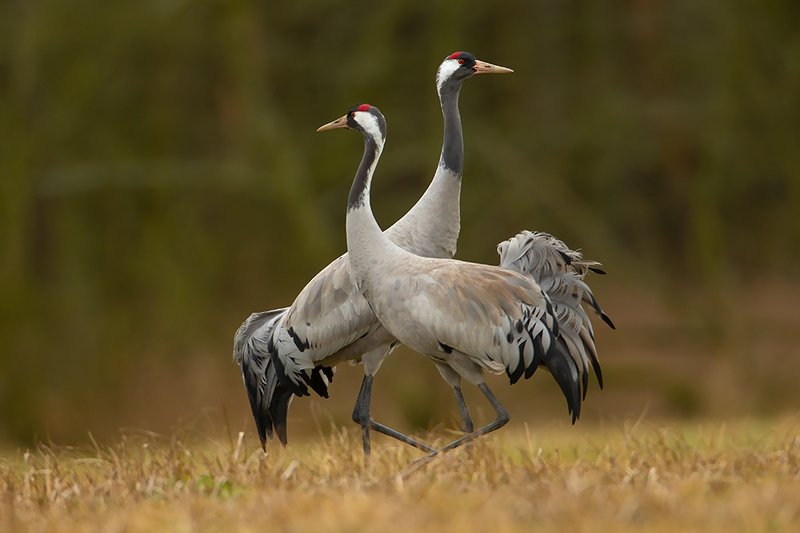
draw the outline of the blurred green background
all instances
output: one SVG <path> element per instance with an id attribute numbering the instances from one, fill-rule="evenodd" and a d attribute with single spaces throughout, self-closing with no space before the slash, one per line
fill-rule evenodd
<path id="1" fill-rule="evenodd" d="M 400 217 L 423 191 L 434 171 L 441 144 L 441 118 L 433 81 L 443 56 L 460 49 L 517 71 L 512 75 L 467 80 L 460 101 L 467 145 L 459 258 L 495 263 L 495 244 L 524 228 L 550 231 L 605 264 L 610 275 L 593 280 L 596 294 L 619 328 L 614 333 L 597 324 L 607 389 L 590 391 L 583 422 L 641 416 L 725 416 L 797 409 L 796 380 L 800 371 L 797 266 L 800 254 L 800 3 L 639 0 L 612 3 L 529 0 L 489 2 L 170 0 L 2 0 L 0 12 L 0 441 L 11 443 L 51 438 L 63 442 L 131 426 L 163 431 L 201 419 L 209 427 L 253 430 L 237 368 L 231 361 L 231 335 L 249 312 L 288 305 L 309 278 L 345 249 L 343 205 L 361 152 L 361 139 L 349 133 L 316 135 L 313 130 L 359 102 L 379 105 L 389 123 L 389 141 L 376 178 L 373 206 L 384 227 Z M 403 428 L 453 426 L 456 406 L 431 364 L 400 349 L 377 378 L 375 416 Z M 297 436 L 336 424 L 347 425 L 361 368 L 340 368 L 330 401 L 304 399 L 293 404 L 289 432 Z M 510 389 L 503 378 L 492 381 L 516 420 L 568 422 L 562 398 L 544 374 Z M 470 391 L 477 412 L 484 403 Z"/>

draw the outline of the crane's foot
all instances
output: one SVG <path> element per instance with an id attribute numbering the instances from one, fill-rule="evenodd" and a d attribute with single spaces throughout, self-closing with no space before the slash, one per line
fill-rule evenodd
<path id="1" fill-rule="evenodd" d="M 435 451 L 431 453 L 413 461 L 400 472 L 400 476 L 405 479 L 423 467 L 431 462 L 438 457 L 439 457 L 440 453 L 439 451 Z"/>

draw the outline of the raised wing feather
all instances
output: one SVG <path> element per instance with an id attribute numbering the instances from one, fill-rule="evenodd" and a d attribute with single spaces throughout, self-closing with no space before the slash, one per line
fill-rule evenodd
<path id="1" fill-rule="evenodd" d="M 497 245 L 501 266 L 530 277 L 538 283 L 551 299 L 561 331 L 559 343 L 573 358 L 581 371 L 583 382 L 583 392 L 585 397 L 588 381 L 588 366 L 592 366 L 601 389 L 603 385 L 602 373 L 597 354 L 591 322 L 582 304 L 587 305 L 614 330 L 613 322 L 602 310 L 584 278 L 590 272 L 604 274 L 599 262 L 583 259 L 581 252 L 571 249 L 562 241 L 546 233 L 523 231 L 514 237 Z"/>

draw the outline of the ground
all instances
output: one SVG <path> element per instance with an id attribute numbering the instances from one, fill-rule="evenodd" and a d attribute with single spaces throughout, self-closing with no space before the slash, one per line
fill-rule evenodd
<path id="1" fill-rule="evenodd" d="M 725 531 L 800 530 L 800 417 L 785 417 L 778 419 L 663 423 L 643 421 L 536 428 L 511 425 L 466 449 L 455 451 L 415 469 L 407 466 L 422 454 L 376 435 L 371 460 L 364 465 L 358 432 L 350 429 L 317 436 L 283 449 L 271 442 L 266 456 L 245 433 L 216 440 L 187 432 L 169 437 L 141 432 L 127 432 L 114 444 L 93 443 L 82 449 L 43 444 L 32 450 L 5 453 L 0 461 L 0 529 L 7 531 L 208 531 L 447 531 L 492 530 L 651 531 L 684 530 Z M 428 436 L 443 441 L 452 435 L 440 433 Z"/>

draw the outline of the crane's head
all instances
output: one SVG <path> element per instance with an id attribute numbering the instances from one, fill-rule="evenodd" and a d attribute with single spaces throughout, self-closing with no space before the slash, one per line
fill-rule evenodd
<path id="1" fill-rule="evenodd" d="M 460 51 L 451 54 L 444 59 L 437 71 L 436 76 L 437 90 L 442 93 L 443 88 L 450 86 L 455 87 L 459 86 L 464 80 L 476 74 L 492 74 L 513 73 L 512 69 L 496 65 L 479 60 L 472 54 L 468 52 Z"/>
<path id="2" fill-rule="evenodd" d="M 353 129 L 360 131 L 366 136 L 370 137 L 380 144 L 384 142 L 386 135 L 386 124 L 385 119 L 380 110 L 376 107 L 369 104 L 362 104 L 352 107 L 345 115 L 318 128 L 318 132 L 341 128 Z"/>

